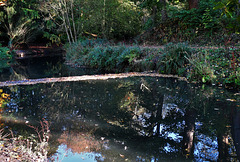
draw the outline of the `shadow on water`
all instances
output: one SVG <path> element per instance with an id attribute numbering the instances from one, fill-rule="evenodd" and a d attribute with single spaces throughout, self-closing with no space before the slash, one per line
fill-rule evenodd
<path id="1" fill-rule="evenodd" d="M 64 60 L 62 56 L 58 56 L 53 57 L 42 57 L 31 59 L 18 60 L 15 65 L 8 69 L 6 69 L 1 73 L 0 74 L 0 81 L 17 80 L 34 79 L 50 77 L 60 77 L 73 76 L 77 76 L 89 74 L 95 74 L 100 73 L 94 70 L 86 68 L 72 67 L 64 64 Z"/>
<path id="2" fill-rule="evenodd" d="M 26 128 L 22 126 L 26 120 L 33 124 L 44 118 L 51 123 L 51 127 L 50 156 L 63 161 L 79 161 L 83 160 L 92 161 L 186 161 L 237 161 L 237 154 L 239 151 L 239 95 L 220 88 L 194 85 L 171 78 L 147 77 L 133 77 L 131 78 L 88 81 L 72 82 L 66 82 L 46 84 L 40 84 L 25 86 L 19 86 L 5 87 L 4 91 L 11 95 L 11 100 L 2 114 L 6 118 L 2 118 L 5 127 L 10 127 L 16 132 L 24 132 Z M 23 121 L 14 124 L 13 121 Z M 5 120 L 8 118 L 12 118 L 12 120 Z"/>

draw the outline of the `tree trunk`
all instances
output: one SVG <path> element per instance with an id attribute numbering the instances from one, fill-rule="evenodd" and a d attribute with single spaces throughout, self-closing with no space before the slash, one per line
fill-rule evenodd
<path id="1" fill-rule="evenodd" d="M 233 121 L 232 128 L 232 133 L 234 144 L 236 149 L 236 153 L 239 161 L 240 159 L 240 137 L 239 139 L 240 135 L 240 112 L 236 110 L 235 110 L 233 114 L 233 119 L 232 123 Z"/>
<path id="2" fill-rule="evenodd" d="M 106 38 L 106 0 L 103 0 L 103 15 L 102 28 L 102 33 L 104 38 Z"/>
<path id="3" fill-rule="evenodd" d="M 183 147 L 182 145 L 183 149 L 182 152 L 185 157 L 188 158 L 193 153 L 194 137 L 195 127 L 196 111 L 194 109 L 190 109 L 190 108 L 186 110 L 185 117 L 185 126 L 183 136 Z"/>
<path id="4" fill-rule="evenodd" d="M 218 161 L 222 162 L 227 161 L 227 158 L 229 154 L 228 153 L 228 145 L 229 147 L 228 135 L 224 134 L 222 135 L 218 135 L 217 139 L 218 143 L 218 153 L 219 151 Z"/>
<path id="5" fill-rule="evenodd" d="M 157 125 L 156 136 L 159 136 L 161 132 L 160 128 L 162 120 L 162 111 L 164 99 L 164 95 L 160 95 L 162 96 L 158 97 L 158 105 L 156 105 L 156 110 L 157 108 L 156 112 L 157 110 L 156 115 L 156 121 L 157 119 L 156 123 Z"/>
<path id="6" fill-rule="evenodd" d="M 74 37 L 74 41 L 77 42 L 77 35 L 75 22 L 74 13 L 73 4 L 73 0 L 71 0 L 71 13 L 72 19 L 73 29 Z"/>
<path id="7" fill-rule="evenodd" d="M 163 22 L 167 20 L 168 19 L 167 10 L 165 8 L 161 10 L 161 12 L 162 18 L 161 16 L 162 22 Z"/>
<path id="8" fill-rule="evenodd" d="M 161 15 L 161 19 L 163 22 L 167 20 L 168 18 L 166 6 L 166 0 L 162 0 L 160 1 L 162 5 Z"/>
<path id="9" fill-rule="evenodd" d="M 153 28 L 156 24 L 157 20 L 156 14 L 157 16 L 157 7 L 155 4 L 152 9 L 152 14 Z"/>
<path id="10" fill-rule="evenodd" d="M 196 8 L 197 10 L 198 6 L 199 0 L 188 0 L 189 7 L 189 11 L 190 10 L 194 8 Z"/>

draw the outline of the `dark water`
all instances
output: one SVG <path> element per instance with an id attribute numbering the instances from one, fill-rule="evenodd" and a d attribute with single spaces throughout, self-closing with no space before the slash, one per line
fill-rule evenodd
<path id="1" fill-rule="evenodd" d="M 6 93 L 10 94 L 11 100 L 1 113 L 0 123 L 5 129 L 11 128 L 14 133 L 28 136 L 35 131 L 26 126 L 26 121 L 35 126 L 39 126 L 39 121 L 44 118 L 51 123 L 50 128 L 51 132 L 49 157 L 53 157 L 57 161 L 112 161 L 218 161 L 237 161 L 240 154 L 240 97 L 239 93 L 226 90 L 220 87 L 213 87 L 191 84 L 171 78 L 147 77 L 134 77 L 123 79 L 110 79 L 106 81 L 92 81 L 66 82 L 46 84 L 39 84 L 27 86 L 16 86 L 0 88 Z M 15 66 L 8 71 L 0 74 L 0 81 L 78 75 L 95 74 L 96 71 L 80 68 L 72 68 L 63 64 L 63 60 L 59 59 L 47 60 L 41 59 L 24 61 Z"/>
<path id="2" fill-rule="evenodd" d="M 15 133 L 28 133 L 24 123 L 28 120 L 31 124 L 35 124 L 43 118 L 51 123 L 50 156 L 63 161 L 170 161 L 237 161 L 237 152 L 239 152 L 240 131 L 239 130 L 240 119 L 239 94 L 235 92 L 230 92 L 222 88 L 192 85 L 185 82 L 169 78 L 147 77 L 135 77 L 124 79 L 112 79 L 105 81 L 90 81 L 68 82 L 7 87 L 2 90 L 11 95 L 11 100 L 7 107 L 2 114 L 2 121 L 5 127 L 11 127 Z"/>
<path id="3" fill-rule="evenodd" d="M 15 65 L 8 69 L 6 69 L 1 73 L 0 74 L 0 81 L 17 80 L 34 79 L 50 77 L 59 77 L 74 76 L 95 74 L 99 74 L 100 73 L 95 70 L 86 68 L 78 67 L 74 67 L 64 64 L 64 59 L 61 57 L 49 57 L 51 58 L 45 57 L 47 58 L 39 58 L 22 60 L 18 61 Z"/>

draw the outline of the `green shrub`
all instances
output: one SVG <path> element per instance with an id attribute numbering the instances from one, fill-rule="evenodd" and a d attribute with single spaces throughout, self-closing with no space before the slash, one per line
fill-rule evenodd
<path id="1" fill-rule="evenodd" d="M 214 74 L 214 70 L 211 65 L 208 54 L 206 52 L 202 51 L 195 54 L 190 56 L 191 57 L 186 57 L 190 64 L 189 69 L 188 75 L 187 78 L 192 81 L 200 81 L 204 83 L 208 83 L 212 82 L 216 79 L 216 75 Z"/>
<path id="2" fill-rule="evenodd" d="M 111 43 L 103 39 L 98 39 L 92 40 L 86 39 L 84 40 L 80 40 L 77 42 L 70 45 L 70 44 L 65 45 L 66 53 L 66 59 L 71 61 L 72 62 L 80 64 L 85 64 L 84 59 L 85 58 L 84 56 L 89 54 L 93 49 L 94 48 L 98 46 L 106 46 Z"/>
<path id="3" fill-rule="evenodd" d="M 103 61 L 104 60 L 103 49 L 102 47 L 98 46 L 99 47 L 92 48 L 87 55 L 88 55 L 88 58 L 84 61 L 86 61 L 85 64 L 86 65 L 87 65 L 93 68 L 100 68 L 100 65 Z"/>
<path id="4" fill-rule="evenodd" d="M 0 71 L 1 73 L 3 69 L 8 68 L 9 68 L 12 61 L 13 57 L 8 48 L 6 47 L 2 47 L 1 43 L 0 45 Z"/>
<path id="5" fill-rule="evenodd" d="M 117 58 L 117 67 L 118 71 L 129 71 L 133 70 L 134 64 L 136 60 L 140 58 L 141 54 L 141 49 L 138 47 L 125 47 L 125 48 Z"/>
<path id="6" fill-rule="evenodd" d="M 235 69 L 236 70 L 230 73 L 230 74 L 224 81 L 225 84 L 230 85 L 236 87 L 240 87 L 240 68 L 238 67 L 239 68 Z"/>
<path id="7" fill-rule="evenodd" d="M 98 69 L 102 71 L 115 72 L 131 71 L 134 68 L 136 60 L 141 58 L 142 56 L 142 52 L 140 48 L 136 46 L 130 47 L 129 47 L 122 45 L 118 46 L 114 46 L 107 42 L 99 40 L 89 41 L 91 40 L 83 40 L 85 41 L 80 41 L 68 47 L 66 47 L 67 51 L 66 58 L 72 62 L 76 62 L 81 65 L 84 65 L 89 67 Z"/>
<path id="8" fill-rule="evenodd" d="M 143 70 L 148 71 L 152 70 L 156 70 L 157 64 L 159 64 L 162 53 L 162 51 L 158 49 L 152 48 L 147 48 L 149 49 L 145 49 L 141 52 L 145 55 L 144 58 L 142 60 L 141 64 L 142 64 L 141 66 Z"/>
<path id="9" fill-rule="evenodd" d="M 124 50 L 125 48 L 124 46 L 114 47 L 115 46 L 111 47 L 109 46 L 105 48 L 105 53 L 107 54 L 104 54 L 108 57 L 106 63 L 105 61 L 105 65 L 106 71 L 112 72 L 117 71 L 119 70 L 117 68 L 118 64 L 118 58 Z"/>
<path id="10" fill-rule="evenodd" d="M 225 49 L 195 49 L 190 47 L 185 43 L 180 43 L 176 44 L 170 43 L 166 45 L 164 49 L 148 48 L 141 48 L 137 46 L 126 46 L 124 45 L 114 46 L 108 43 L 87 40 L 82 42 L 80 41 L 68 48 L 75 52 L 66 54 L 70 56 L 66 58 L 73 62 L 77 62 L 78 64 L 87 66 L 91 68 L 95 68 L 107 72 L 118 72 L 141 71 L 148 71 L 150 70 L 159 71 L 160 73 L 175 74 L 186 77 L 191 81 L 200 81 L 204 83 L 209 83 L 214 82 L 220 84 L 225 84 L 233 86 L 240 86 L 240 79 L 239 68 L 240 60 L 238 56 L 239 49 L 235 48 L 227 50 Z M 235 66 L 229 69 L 232 65 L 234 61 Z M 233 57 L 233 53 L 236 55 Z"/>
<path id="11" fill-rule="evenodd" d="M 185 69 L 188 62 L 189 61 L 185 58 L 191 56 L 193 49 L 189 47 L 186 43 L 180 43 L 176 44 L 170 43 L 168 44 L 167 44 L 162 52 L 162 57 L 161 55 L 160 60 L 157 65 L 160 72 L 160 73 L 175 74 L 183 75 L 184 69 Z"/>

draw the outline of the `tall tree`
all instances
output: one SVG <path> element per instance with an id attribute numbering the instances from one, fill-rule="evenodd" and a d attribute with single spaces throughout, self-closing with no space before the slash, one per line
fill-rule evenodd
<path id="1" fill-rule="evenodd" d="M 144 9 L 147 9 L 150 14 L 150 17 L 152 21 L 152 26 L 155 26 L 157 22 L 158 16 L 159 15 L 161 15 L 161 21 L 165 21 L 166 20 L 168 16 L 167 14 L 167 10 L 166 8 L 167 4 L 166 0 L 134 0 L 134 1 L 137 5 L 138 3 L 140 7 Z"/>
<path id="2" fill-rule="evenodd" d="M 114 38 L 119 37 L 123 37 L 126 35 L 136 35 L 140 28 L 140 21 L 139 10 L 136 5 L 128 0 L 119 1 L 117 0 L 99 0 L 101 1 L 93 0 L 59 0 L 61 1 L 53 0 L 47 0 L 44 7 L 43 12 L 49 25 L 49 30 L 53 30 L 54 28 L 64 34 L 67 39 L 69 43 L 74 43 L 78 39 L 83 36 L 92 37 Z"/>
<path id="3" fill-rule="evenodd" d="M 9 48 L 11 49 L 15 48 L 18 44 L 25 43 L 29 41 L 33 38 L 35 32 L 39 31 L 40 28 L 36 26 L 38 25 L 37 20 L 39 16 L 37 9 L 38 4 L 39 4 L 37 0 L 32 0 L 27 2 L 19 0 L 7 0 L 9 1 L 5 1 L 5 6 L 2 7 L 4 8 L 0 13 L 0 21 L 3 25 L 5 31 L 9 39 Z"/>
<path id="4" fill-rule="evenodd" d="M 70 1 L 65 0 L 61 0 L 57 1 L 53 0 L 48 0 L 44 3 L 44 7 L 42 10 L 43 14 L 44 12 L 46 17 L 45 19 L 48 21 L 47 24 L 52 24 L 50 25 L 52 26 L 48 25 L 50 29 L 56 26 L 57 26 L 64 29 L 67 36 L 67 39 L 70 44 L 76 42 L 77 40 L 78 35 L 76 30 L 76 26 L 75 19 L 81 15 L 81 12 L 75 13 L 74 9 L 76 9 L 78 4 L 78 1 L 68 0 Z M 51 34 L 48 38 L 53 40 L 52 36 Z"/>

